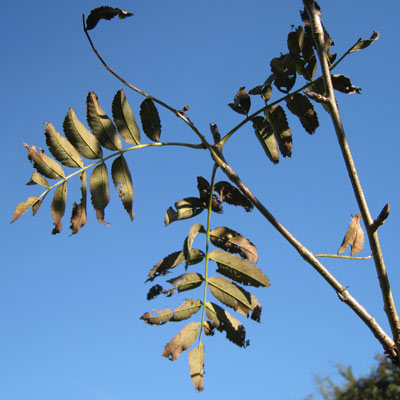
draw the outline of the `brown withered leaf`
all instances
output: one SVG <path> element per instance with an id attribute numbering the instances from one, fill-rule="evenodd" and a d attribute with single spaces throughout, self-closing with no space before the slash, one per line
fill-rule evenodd
<path id="1" fill-rule="evenodd" d="M 356 215 L 352 216 L 350 224 L 340 247 L 337 254 L 343 253 L 347 248 L 350 243 L 351 249 L 351 255 L 353 255 L 361 252 L 363 248 L 364 244 L 364 233 L 362 228 L 360 224 L 361 218 L 361 214 L 360 212 Z"/>
<path id="2" fill-rule="evenodd" d="M 347 76 L 335 74 L 336 75 L 332 75 L 332 82 L 334 89 L 347 94 L 352 94 L 356 93 L 361 94 L 362 89 L 353 85 L 350 80 Z"/>
<path id="3" fill-rule="evenodd" d="M 108 6 L 101 6 L 90 11 L 90 12 L 86 20 L 86 29 L 89 30 L 93 29 L 101 19 L 110 20 L 118 15 L 120 19 L 123 19 L 131 16 L 135 14 L 119 9 L 120 8 L 115 8 Z"/>
<path id="4" fill-rule="evenodd" d="M 165 347 L 163 351 L 162 356 L 167 358 L 172 361 L 177 359 L 183 351 L 191 347 L 195 341 L 198 335 L 201 323 L 197 322 L 191 322 L 184 327 Z"/>
<path id="5" fill-rule="evenodd" d="M 179 292 L 190 290 L 191 290 L 198 287 L 204 282 L 204 278 L 201 274 L 193 272 L 189 272 L 191 273 L 186 273 L 179 276 L 175 278 L 168 280 L 167 282 L 174 286 L 178 291 Z"/>
<path id="6" fill-rule="evenodd" d="M 204 345 L 201 341 L 195 349 L 189 351 L 188 355 L 189 363 L 190 374 L 195 390 L 200 391 L 204 389 L 203 383 L 204 377 L 203 379 L 204 373 Z"/>
<path id="7" fill-rule="evenodd" d="M 91 198 L 93 206 L 95 210 L 98 221 L 108 227 L 110 225 L 104 221 L 105 211 L 104 211 L 109 202 L 110 196 L 109 191 L 108 176 L 106 164 L 102 163 L 93 170 L 89 181 L 90 185 Z"/>
<path id="8" fill-rule="evenodd" d="M 191 218 L 201 213 L 204 209 L 203 202 L 199 198 L 193 197 L 189 197 L 178 201 L 174 203 L 175 209 L 172 207 L 168 208 L 164 216 L 164 222 L 166 226 L 173 222 L 185 219 Z"/>
<path id="9" fill-rule="evenodd" d="M 87 176 L 86 171 L 83 171 L 80 177 L 82 183 L 81 188 L 81 192 L 82 196 L 79 204 L 74 202 L 72 209 L 71 223 L 70 228 L 73 234 L 78 233 L 82 227 L 86 224 L 87 220 L 86 203 L 87 205 Z"/>
<path id="10" fill-rule="evenodd" d="M 306 96 L 299 93 L 296 93 L 286 99 L 286 104 L 289 110 L 295 115 L 299 117 L 301 123 L 304 128 L 308 133 L 313 134 L 319 125 L 318 118 L 313 106 Z"/>
<path id="11" fill-rule="evenodd" d="M 274 132 L 275 137 L 278 143 L 281 154 L 285 157 L 291 157 L 292 153 L 292 149 L 293 143 L 292 134 L 289 127 L 284 109 L 280 105 L 275 105 L 270 108 L 270 110 L 266 108 L 265 113 L 266 117 L 271 125 Z"/>
<path id="12" fill-rule="evenodd" d="M 208 208 L 209 201 L 210 197 L 210 192 L 211 188 L 210 185 L 206 179 L 200 176 L 197 177 L 197 183 L 198 181 L 197 187 L 199 191 L 200 197 L 201 202 L 204 208 Z M 214 212 L 218 213 L 222 213 L 223 209 L 221 201 L 217 198 L 217 196 L 213 194 L 212 197 L 212 203 L 211 207 Z"/>
<path id="13" fill-rule="evenodd" d="M 152 286 L 148 292 L 147 295 L 147 300 L 151 300 L 153 299 L 162 293 L 164 289 L 163 288 L 161 285 L 157 284 L 153 286 Z"/>
<path id="14" fill-rule="evenodd" d="M 242 207 L 248 212 L 252 210 L 254 206 L 246 196 L 230 183 L 226 181 L 219 181 L 214 186 L 214 190 L 219 196 L 220 202 L 225 202 L 229 204 Z"/>
<path id="15" fill-rule="evenodd" d="M 64 214 L 65 210 L 67 191 L 67 182 L 65 181 L 55 190 L 53 200 L 51 206 L 51 212 L 54 222 L 54 229 L 52 230 L 52 234 L 56 234 L 61 232 L 62 228 L 62 224 L 61 220 Z"/>
<path id="16" fill-rule="evenodd" d="M 360 38 L 357 42 L 349 51 L 349 53 L 355 52 L 365 48 L 369 46 L 370 44 L 379 39 L 379 32 L 375 31 L 374 30 L 370 38 L 371 39 L 368 39 L 364 40 Z"/>
<path id="17" fill-rule="evenodd" d="M 290 54 L 284 54 L 279 57 L 272 59 L 270 64 L 272 73 L 276 76 L 274 82 L 276 87 L 281 91 L 287 94 L 294 85 L 296 81 L 296 63 L 294 57 Z"/>
<path id="18" fill-rule="evenodd" d="M 28 197 L 26 201 L 18 203 L 14 211 L 13 216 L 11 223 L 15 222 L 16 220 L 22 216 L 22 215 L 36 204 L 40 202 L 40 197 L 38 196 L 31 196 L 33 197 Z"/>
<path id="19" fill-rule="evenodd" d="M 139 318 L 148 324 L 153 325 L 161 325 L 171 320 L 173 313 L 174 312 L 170 309 L 168 308 L 163 310 L 157 311 L 159 310 L 153 310 L 154 315 L 153 315 L 149 312 L 147 312 Z"/>

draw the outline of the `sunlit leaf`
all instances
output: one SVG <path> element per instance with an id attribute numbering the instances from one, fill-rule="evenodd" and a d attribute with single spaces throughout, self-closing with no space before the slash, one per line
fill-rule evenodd
<path id="1" fill-rule="evenodd" d="M 285 112 L 281 106 L 275 105 L 270 108 L 265 110 L 265 114 L 274 132 L 275 137 L 278 143 L 281 154 L 285 157 L 291 157 L 292 153 L 292 135 L 290 130 L 288 124 Z"/>
<path id="2" fill-rule="evenodd" d="M 98 96 L 93 92 L 89 92 L 87 98 L 86 102 L 87 112 L 87 121 L 93 133 L 100 142 L 102 146 L 110 150 L 120 150 L 122 146 L 121 142 L 114 125 L 110 118 L 106 115 L 104 111 L 101 107 L 98 102 Z"/>
<path id="3" fill-rule="evenodd" d="M 51 206 L 51 211 L 52 217 L 54 221 L 54 229 L 52 230 L 52 234 L 56 234 L 61 232 L 62 228 L 62 224 L 61 220 L 65 212 L 66 199 L 67 193 L 67 182 L 65 181 L 56 188 Z"/>
<path id="4" fill-rule="evenodd" d="M 278 149 L 278 145 L 275 138 L 274 133 L 270 124 L 267 119 L 260 116 L 252 117 L 253 126 L 256 136 L 263 148 L 268 158 L 275 164 L 279 163 L 280 154 Z"/>
<path id="5" fill-rule="evenodd" d="M 256 246 L 248 239 L 243 236 L 237 232 L 226 227 L 221 226 L 214 229 L 210 232 L 211 238 L 211 242 L 216 246 L 224 250 L 229 252 L 238 254 L 242 257 L 249 260 L 250 262 L 255 263 L 258 261 L 258 256 Z"/>
<path id="6" fill-rule="evenodd" d="M 96 137 L 90 132 L 87 129 L 79 120 L 76 115 L 73 109 L 69 108 L 68 112 L 64 120 L 63 125 L 63 129 L 65 134 L 68 139 L 77 150 L 80 154 L 89 159 L 100 159 L 103 155 L 102 149 Z"/>
<path id="7" fill-rule="evenodd" d="M 251 318 L 259 322 L 261 314 L 261 306 L 257 299 L 251 294 L 236 284 L 221 277 L 214 276 L 208 279 L 209 288 L 214 297 L 226 305 L 234 309 L 234 310 L 247 317 L 251 314 Z"/>
<path id="8" fill-rule="evenodd" d="M 367 47 L 372 43 L 377 40 L 379 39 L 379 34 L 377 31 L 373 31 L 373 33 L 369 39 L 364 40 L 360 38 L 356 44 L 349 50 L 349 53 L 355 52 L 363 49 Z"/>
<path id="9" fill-rule="evenodd" d="M 250 200 L 238 189 L 230 183 L 226 181 L 219 181 L 214 186 L 214 190 L 219 196 L 221 202 L 225 202 L 232 205 L 239 206 L 243 207 L 246 211 L 251 211 L 254 207 Z"/>
<path id="10" fill-rule="evenodd" d="M 348 94 L 361 93 L 361 88 L 355 86 L 351 83 L 350 78 L 347 77 L 343 75 L 339 75 L 335 74 L 337 75 L 332 75 L 332 84 L 334 88 L 335 89 L 341 92 Z"/>
<path id="11" fill-rule="evenodd" d="M 115 94 L 112 104 L 112 112 L 115 123 L 122 138 L 129 144 L 136 145 L 140 145 L 140 132 L 138 127 L 132 110 L 126 98 L 123 88 Z"/>
<path id="12" fill-rule="evenodd" d="M 199 311 L 202 305 L 202 303 L 200 300 L 186 299 L 185 300 L 179 307 L 174 310 L 173 315 L 171 321 L 180 321 L 188 319 L 193 315 Z"/>
<path id="13" fill-rule="evenodd" d="M 171 320 L 173 313 L 172 309 L 167 308 L 165 309 L 160 311 L 156 310 L 153 310 L 153 313 L 157 315 L 152 315 L 151 313 L 147 312 L 141 316 L 140 320 L 141 319 L 148 324 L 153 325 L 161 325 Z"/>
<path id="14" fill-rule="evenodd" d="M 350 243 L 351 249 L 351 255 L 359 253 L 362 251 L 364 244 L 364 233 L 362 228 L 360 224 L 361 218 L 361 214 L 360 212 L 356 215 L 352 216 L 350 224 L 340 247 L 337 254 L 343 253 L 347 248 Z"/>
<path id="15" fill-rule="evenodd" d="M 125 209 L 128 213 L 132 222 L 134 217 L 134 213 L 132 208 L 133 204 L 133 187 L 132 180 L 129 168 L 124 157 L 122 155 L 115 159 L 112 165 L 111 172 L 112 177 L 114 185 L 118 190 L 119 197 L 120 197 L 122 202 Z"/>
<path id="16" fill-rule="evenodd" d="M 204 279 L 204 278 L 201 274 L 193 272 L 189 272 L 191 273 L 186 273 L 175 278 L 168 280 L 167 282 L 174 286 L 178 291 L 179 292 L 188 291 L 186 290 L 191 290 L 198 287 L 203 283 Z"/>
<path id="17" fill-rule="evenodd" d="M 86 224 L 87 220 L 87 213 L 86 209 L 87 197 L 87 178 L 86 171 L 83 171 L 80 176 L 81 182 L 81 195 L 82 195 L 80 203 L 78 205 L 75 201 L 72 208 L 71 224 L 70 227 L 72 234 L 78 233 L 82 227 Z"/>
<path id="18" fill-rule="evenodd" d="M 295 115 L 299 117 L 301 123 L 304 128 L 308 133 L 313 134 L 319 125 L 318 118 L 313 106 L 306 96 L 299 93 L 296 93 L 286 99 L 286 104 L 289 110 Z"/>
<path id="19" fill-rule="evenodd" d="M 108 176 L 106 164 L 102 163 L 93 170 L 90 179 L 90 184 L 91 200 L 96 213 L 96 216 L 99 222 L 106 225 L 108 227 L 108 223 L 104 221 L 104 208 L 108 205 L 109 201 L 109 193 Z"/>
<path id="20" fill-rule="evenodd" d="M 190 254 L 192 249 L 192 245 L 195 237 L 196 237 L 198 233 L 206 233 L 206 232 L 204 228 L 200 223 L 197 223 L 192 226 L 186 239 L 185 240 L 183 249 L 184 255 L 187 261 L 186 262 L 186 269 L 190 262 Z"/>
<path id="21" fill-rule="evenodd" d="M 158 262 L 151 270 L 148 275 L 149 277 L 146 281 L 153 281 L 157 276 L 164 275 L 168 274 L 172 268 L 174 268 L 180 264 L 186 262 L 187 260 L 185 256 L 183 251 L 178 251 L 169 255 Z M 190 265 L 196 264 L 200 262 L 204 259 L 205 255 L 201 250 L 197 249 L 191 249 L 190 254 Z"/>
<path id="22" fill-rule="evenodd" d="M 184 327 L 165 347 L 163 351 L 162 356 L 168 358 L 172 361 L 177 359 L 183 351 L 191 347 L 195 341 L 198 335 L 201 324 L 198 322 L 191 322 Z"/>
<path id="23" fill-rule="evenodd" d="M 188 352 L 189 365 L 190 373 L 195 390 L 200 391 L 204 389 L 203 383 L 204 379 L 204 346 L 201 341 L 196 348 Z"/>
<path id="24" fill-rule="evenodd" d="M 147 98 L 141 103 L 140 108 L 140 114 L 143 130 L 146 135 L 150 139 L 154 141 L 159 141 L 161 133 L 161 124 L 158 112 L 154 103 L 151 99 Z"/>
<path id="25" fill-rule="evenodd" d="M 47 188 L 51 187 L 50 186 L 45 178 L 37 172 L 35 170 L 32 175 L 29 182 L 28 181 L 26 185 L 34 185 L 38 184 L 43 187 Z"/>
<path id="26" fill-rule="evenodd" d="M 42 149 L 37 150 L 35 146 L 31 146 L 24 143 L 24 147 L 28 149 L 28 159 L 32 162 L 35 169 L 41 174 L 48 178 L 53 179 L 57 179 L 64 178 L 65 174 L 61 166 L 54 160 L 45 154 Z"/>
<path id="27" fill-rule="evenodd" d="M 246 332 L 244 326 L 235 318 L 223 308 L 211 302 L 206 302 L 206 314 L 208 319 L 212 322 L 212 326 L 221 332 L 225 331 L 227 339 L 234 343 L 240 347 L 245 347 L 249 344 L 246 340 Z"/>
<path id="28" fill-rule="evenodd" d="M 135 14 L 120 9 L 107 6 L 101 6 L 90 11 L 90 12 L 86 20 L 86 29 L 89 30 L 93 29 L 101 19 L 110 20 L 118 15 L 120 19 L 123 19 L 131 16 Z"/>
<path id="29" fill-rule="evenodd" d="M 40 196 L 31 196 L 33 197 L 28 197 L 26 201 L 18 203 L 13 213 L 13 217 L 11 223 L 15 221 L 19 218 L 34 205 L 39 202 Z"/>
<path id="30" fill-rule="evenodd" d="M 165 215 L 164 220 L 166 226 L 173 222 L 180 220 L 191 218 L 201 213 L 204 209 L 204 208 L 199 198 L 190 197 L 179 201 L 175 203 L 176 211 L 171 207 L 169 207 Z"/>

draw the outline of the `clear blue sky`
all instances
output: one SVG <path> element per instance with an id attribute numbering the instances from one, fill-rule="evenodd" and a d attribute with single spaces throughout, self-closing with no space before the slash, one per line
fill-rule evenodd
<path id="1" fill-rule="evenodd" d="M 146 301 L 148 286 L 143 284 L 150 268 L 166 255 L 180 248 L 193 222 L 205 223 L 205 216 L 163 227 L 164 210 L 181 198 L 196 195 L 196 175 L 210 177 L 212 163 L 207 152 L 177 148 L 151 148 L 126 154 L 133 175 L 135 220 L 131 224 L 114 189 L 106 213 L 109 229 L 97 223 L 93 210 L 89 209 L 88 224 L 78 235 L 70 236 L 68 228 L 72 203 L 80 199 L 79 178 L 70 183 L 63 233 L 51 236 L 50 196 L 33 220 L 28 213 L 13 225 L 9 224 L 15 204 L 41 192 L 38 187 L 24 186 L 33 171 L 22 142 L 45 148 L 43 122 L 51 121 L 59 132 L 68 107 L 73 107 L 81 121 L 85 121 L 85 97 L 90 90 L 96 92 L 104 109 L 110 114 L 111 102 L 121 84 L 103 68 L 90 49 L 81 27 L 81 15 L 102 4 L 93 0 L 61 2 L 23 1 L 3 4 L 1 82 L 2 137 L 1 180 L 3 184 L 0 283 L 0 397 L 9 400 L 108 400 L 157 399 L 163 396 L 179 399 L 208 398 L 300 399 L 314 390 L 313 374 L 335 376 L 335 363 L 352 364 L 356 373 L 366 372 L 381 347 L 352 311 L 339 301 L 334 291 L 296 253 L 255 210 L 252 214 L 227 206 L 223 215 L 213 216 L 212 226 L 226 225 L 250 238 L 259 247 L 259 265 L 271 279 L 271 288 L 253 290 L 263 305 L 262 324 L 243 319 L 251 345 L 246 349 L 237 348 L 218 333 L 205 341 L 205 393 L 195 394 L 189 377 L 186 352 L 173 364 L 160 356 L 164 345 L 180 330 L 184 323 L 170 323 L 160 327 L 147 326 L 138 318 L 146 311 L 177 305 L 192 294 Z M 177 108 L 189 103 L 190 117 L 205 135 L 210 122 L 216 122 L 223 134 L 243 119 L 227 106 L 240 86 L 254 87 L 270 76 L 269 60 L 287 51 L 286 38 L 292 24 L 300 25 L 301 0 L 276 2 L 259 0 L 222 2 L 154 1 L 138 2 L 122 1 L 108 4 L 137 14 L 128 20 L 101 21 L 91 36 L 109 64 L 130 82 Z M 377 215 L 386 202 L 390 201 L 392 212 L 380 235 L 393 292 L 400 309 L 400 272 L 398 266 L 398 228 L 400 224 L 398 97 L 398 19 L 400 8 L 398 1 L 320 0 L 324 22 L 334 41 L 339 56 L 360 37 L 368 38 L 375 29 L 382 37 L 372 46 L 347 58 L 337 69 L 364 90 L 361 95 L 338 95 L 339 106 L 372 214 Z M 277 218 L 300 240 L 315 253 L 336 253 L 352 215 L 358 212 L 332 127 L 321 107 L 317 106 L 321 124 L 314 137 L 307 134 L 295 118 L 289 117 L 294 137 L 293 157 L 273 166 L 266 158 L 248 124 L 226 145 L 225 153 L 235 170 Z M 328 259 L 326 266 L 389 332 L 372 261 L 340 261 Z M 161 141 L 199 142 L 185 125 L 160 109 L 163 128 Z M 125 90 L 137 117 L 142 97 Z"/>

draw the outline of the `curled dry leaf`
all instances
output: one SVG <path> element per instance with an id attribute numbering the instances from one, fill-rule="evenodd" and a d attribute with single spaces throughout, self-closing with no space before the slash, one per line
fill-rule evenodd
<path id="1" fill-rule="evenodd" d="M 72 209 L 71 222 L 70 228 L 73 234 L 78 233 L 82 227 L 86 224 L 87 220 L 87 213 L 86 209 L 87 199 L 87 174 L 84 170 L 80 176 L 81 182 L 81 196 L 82 194 L 81 200 L 79 204 L 74 202 Z"/>
<path id="2" fill-rule="evenodd" d="M 301 123 L 304 128 L 308 133 L 313 134 L 319 125 L 318 118 L 313 106 L 306 96 L 299 93 L 296 93 L 286 99 L 286 103 L 289 110 L 295 115 L 299 117 Z"/>
<path id="3" fill-rule="evenodd" d="M 120 19 L 123 19 L 131 16 L 135 14 L 119 9 L 120 8 L 115 8 L 108 6 L 101 6 L 90 11 L 90 12 L 86 20 L 86 29 L 89 30 L 93 29 L 101 19 L 110 20 L 118 15 Z"/>
<path id="4" fill-rule="evenodd" d="M 356 93 L 360 94 L 362 89 L 353 85 L 348 77 L 341 75 L 335 74 L 337 75 L 332 75 L 332 82 L 334 89 L 347 94 L 352 94 Z"/>
<path id="5" fill-rule="evenodd" d="M 364 244 L 364 233 L 362 228 L 360 224 L 361 218 L 361 214 L 360 212 L 356 215 L 352 216 L 350 224 L 345 236 L 339 249 L 338 254 L 343 253 L 347 248 L 350 243 L 351 249 L 351 255 L 353 255 L 361 252 L 363 248 Z"/>
<path id="6" fill-rule="evenodd" d="M 52 234 L 56 234 L 61 232 L 62 228 L 62 224 L 61 220 L 65 212 L 66 199 L 67 193 L 67 182 L 65 181 L 55 190 L 53 200 L 51 206 L 51 212 L 54 222 L 54 229 L 52 230 Z"/>
<path id="7" fill-rule="evenodd" d="M 169 207 L 165 214 L 164 218 L 164 222 L 166 226 L 173 222 L 180 220 L 191 218 L 199 214 L 204 210 L 204 206 L 199 198 L 192 197 L 188 197 L 175 203 L 176 211 L 171 207 Z"/>
<path id="8" fill-rule="evenodd" d="M 364 40 L 360 38 L 357 42 L 349 51 L 349 53 L 355 52 L 363 49 L 367 47 L 372 43 L 377 40 L 379 39 L 379 32 L 378 32 L 374 30 L 370 38 L 371 39 L 366 39 Z"/>
<path id="9" fill-rule="evenodd" d="M 243 207 L 248 212 L 252 210 L 254 206 L 247 197 L 243 194 L 235 187 L 230 183 L 226 181 L 220 181 L 214 185 L 214 190 L 219 196 L 221 202 L 225 202 L 232 205 L 239 206 Z"/>
<path id="10" fill-rule="evenodd" d="M 195 349 L 189 351 L 188 355 L 189 363 L 190 374 L 195 390 L 200 391 L 204 389 L 203 383 L 204 377 L 203 379 L 204 373 L 204 345 L 201 341 Z"/>
<path id="11" fill-rule="evenodd" d="M 13 213 L 13 217 L 11 223 L 12 223 L 22 216 L 22 215 L 36 204 L 40 203 L 40 197 L 38 196 L 31 196 L 33 197 L 28 197 L 26 201 L 18 203 Z"/>
<path id="12" fill-rule="evenodd" d="M 280 105 L 275 105 L 270 108 L 265 110 L 265 114 L 267 119 L 271 126 L 274 132 L 275 137 L 278 143 L 281 154 L 285 157 L 291 157 L 292 153 L 292 134 L 289 127 L 284 109 Z"/>
<path id="13" fill-rule="evenodd" d="M 32 175 L 29 182 L 26 183 L 26 185 L 34 185 L 38 184 L 43 187 L 47 188 L 51 187 L 50 186 L 45 178 L 37 172 L 35 170 Z"/>

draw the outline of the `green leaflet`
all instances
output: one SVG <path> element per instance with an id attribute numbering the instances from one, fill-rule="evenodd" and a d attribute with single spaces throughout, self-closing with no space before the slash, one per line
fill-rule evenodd
<path id="1" fill-rule="evenodd" d="M 28 181 L 26 185 L 33 185 L 38 184 L 43 187 L 48 188 L 50 186 L 45 178 L 37 172 L 35 170 L 32 175 L 29 182 Z"/>
<path id="2" fill-rule="evenodd" d="M 30 146 L 24 143 L 24 147 L 28 149 L 28 159 L 32 162 L 35 169 L 41 174 L 50 179 L 57 179 L 64 178 L 65 174 L 61 166 L 54 160 L 45 154 L 41 148 L 38 152 L 35 146 Z"/>
<path id="3" fill-rule="evenodd" d="M 229 253 L 218 250 L 214 250 L 209 253 L 209 258 L 218 263 L 218 269 L 217 271 L 239 283 L 243 283 L 245 285 L 249 285 L 257 287 L 263 286 L 264 287 L 270 286 L 270 282 L 268 278 L 261 270 L 251 263 Z"/>
<path id="4" fill-rule="evenodd" d="M 163 351 L 162 356 L 168 358 L 172 361 L 177 359 L 184 350 L 186 350 L 192 346 L 198 335 L 201 323 L 197 322 L 191 322 L 184 327 L 165 347 Z"/>
<path id="5" fill-rule="evenodd" d="M 234 343 L 240 347 L 245 347 L 248 345 L 248 341 L 246 341 L 246 332 L 244 326 L 235 318 L 223 308 L 211 302 L 206 302 L 206 314 L 208 319 L 212 322 L 212 326 L 221 332 L 225 331 L 227 339 Z"/>
<path id="6" fill-rule="evenodd" d="M 97 159 L 102 158 L 103 154 L 102 149 L 96 137 L 86 129 L 86 128 L 77 118 L 75 113 L 72 108 L 69 108 L 68 112 L 64 120 L 63 127 L 65 135 L 72 144 L 78 151 L 80 154 L 89 159 Z"/>
<path id="7" fill-rule="evenodd" d="M 267 119 L 271 126 L 274 132 L 275 137 L 278 143 L 281 154 L 285 157 L 291 157 L 292 153 L 292 135 L 288 125 L 285 112 L 283 108 L 279 105 L 275 105 L 270 108 L 265 110 L 265 114 Z"/>
<path id="8" fill-rule="evenodd" d="M 86 204 L 87 200 L 87 174 L 84 170 L 80 176 L 81 182 L 81 193 L 82 195 L 80 203 L 78 205 L 75 201 L 72 208 L 71 223 L 70 228 L 73 234 L 78 233 L 82 227 L 86 224 L 87 220 Z"/>
<path id="9" fill-rule="evenodd" d="M 220 301 L 224 304 L 234 309 L 234 310 L 247 317 L 251 314 L 251 318 L 259 322 L 261 314 L 261 306 L 257 299 L 251 294 L 242 288 L 232 282 L 217 276 L 208 278 L 208 286 L 212 294 Z"/>
<path id="10" fill-rule="evenodd" d="M 119 196 L 122 202 L 125 209 L 128 213 L 132 222 L 134 217 L 134 213 L 132 208 L 133 204 L 133 187 L 132 180 L 129 168 L 123 155 L 122 155 L 115 159 L 112 165 L 111 172 L 112 178 L 115 188 L 117 188 Z"/>
<path id="11" fill-rule="evenodd" d="M 263 148 L 265 153 L 272 163 L 276 164 L 279 163 L 279 158 L 280 156 L 277 143 L 272 129 L 268 121 L 264 118 L 260 116 L 252 117 L 253 126 L 256 136 Z"/>
<path id="12" fill-rule="evenodd" d="M 256 247 L 252 242 L 237 232 L 226 227 L 221 226 L 214 229 L 210 232 L 211 238 L 211 242 L 217 247 L 221 248 L 226 251 L 237 254 L 255 264 L 258 260 L 258 255 Z"/>
<path id="13" fill-rule="evenodd" d="M 203 383 L 204 377 L 203 379 L 204 373 L 204 345 L 201 341 L 196 348 L 188 352 L 188 356 L 190 373 L 195 390 L 200 391 L 204 389 Z"/>
<path id="14" fill-rule="evenodd" d="M 143 130 L 147 137 L 153 141 L 159 141 L 161 133 L 161 124 L 158 112 L 155 106 L 153 101 L 148 98 L 141 103 L 140 108 L 140 114 Z"/>
<path id="15" fill-rule="evenodd" d="M 149 277 L 146 281 L 153 281 L 157 276 L 164 275 L 168 274 L 170 269 L 174 268 L 178 265 L 182 263 L 187 261 L 183 251 L 178 251 L 169 255 L 158 262 L 151 270 L 148 275 Z M 197 249 L 191 249 L 190 254 L 190 260 L 189 264 L 191 265 L 196 264 L 200 262 L 204 259 L 205 255 L 201 250 Z"/>
<path id="16" fill-rule="evenodd" d="M 180 292 L 191 290 L 198 287 L 204 282 L 204 278 L 201 274 L 193 272 L 189 272 L 191 273 L 186 273 L 179 276 L 175 278 L 168 280 L 167 282 L 171 284 Z"/>
<path id="17" fill-rule="evenodd" d="M 18 203 L 15 209 L 14 208 L 13 217 L 11 223 L 15 221 L 19 218 L 27 211 L 33 206 L 39 202 L 40 197 L 38 196 L 31 196 L 33 197 L 28 197 L 26 201 Z"/>
<path id="18" fill-rule="evenodd" d="M 379 32 L 375 31 L 374 30 L 370 38 L 371 39 L 368 39 L 364 40 L 360 38 L 357 42 L 348 52 L 350 53 L 358 51 L 363 49 L 367 47 L 373 43 L 375 41 L 379 39 Z"/>
<path id="19" fill-rule="evenodd" d="M 54 227 L 51 234 L 56 234 L 61 232 L 62 228 L 62 224 L 61 220 L 65 212 L 66 199 L 67 193 L 67 183 L 65 180 L 61 185 L 56 188 L 51 206 L 51 211 L 52 217 L 54 221 Z"/>
<path id="20" fill-rule="evenodd" d="M 83 168 L 83 162 L 81 157 L 79 153 L 71 143 L 64 137 L 60 133 L 56 131 L 53 125 L 49 122 L 44 124 L 45 126 L 45 131 L 46 143 L 52 155 L 60 162 L 64 165 L 68 167 L 75 168 Z"/>
<path id="21" fill-rule="evenodd" d="M 138 127 L 132 110 L 126 98 L 123 88 L 115 94 L 112 104 L 112 112 L 115 123 L 122 138 L 129 144 L 136 145 L 140 145 L 140 132 Z"/>
<path id="22" fill-rule="evenodd" d="M 173 222 L 180 220 L 185 219 L 191 218 L 199 214 L 204 210 L 204 206 L 199 198 L 191 197 L 179 201 L 175 203 L 176 211 L 171 207 L 169 207 L 164 216 L 164 221 L 166 226 Z"/>
<path id="23" fill-rule="evenodd" d="M 108 223 L 104 221 L 104 208 L 108 205 L 109 201 L 109 190 L 107 169 L 106 164 L 102 163 L 93 170 L 90 179 L 90 186 L 91 198 L 93 206 L 96 212 L 96 216 L 99 222 L 106 225 L 108 227 Z"/>
<path id="24" fill-rule="evenodd" d="M 198 233 L 206 233 L 205 229 L 204 228 L 200 223 L 197 223 L 192 226 L 186 239 L 185 240 L 183 249 L 184 255 L 186 259 L 186 269 L 190 262 L 190 254 L 192 249 L 192 245 L 194 240 Z"/>
<path id="25" fill-rule="evenodd" d="M 110 119 L 105 113 L 99 104 L 97 95 L 93 92 L 89 92 L 86 102 L 87 112 L 87 121 L 93 133 L 99 141 L 103 147 L 113 151 L 122 149 L 122 145 L 113 122 Z"/>
<path id="26" fill-rule="evenodd" d="M 306 96 L 299 93 L 297 93 L 286 99 L 286 104 L 289 110 L 295 115 L 299 117 L 301 123 L 304 128 L 308 133 L 313 134 L 319 125 L 318 118 L 313 106 Z"/>

